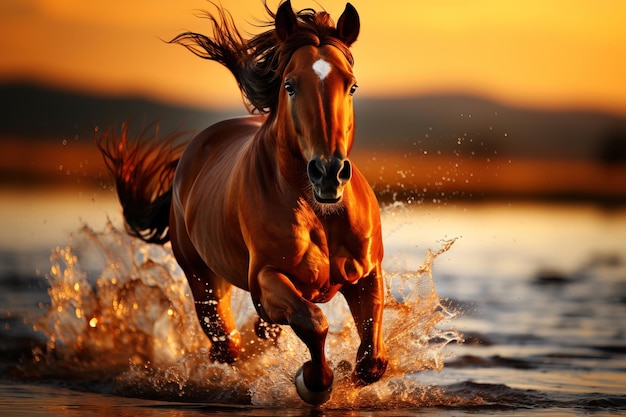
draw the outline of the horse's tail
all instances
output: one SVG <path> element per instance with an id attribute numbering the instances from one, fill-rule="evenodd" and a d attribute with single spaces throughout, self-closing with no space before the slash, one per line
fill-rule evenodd
<path id="1" fill-rule="evenodd" d="M 146 128 L 138 134 L 136 139 L 129 140 L 128 124 L 124 124 L 120 132 L 108 130 L 96 135 L 96 143 L 102 154 L 107 167 L 114 177 L 117 194 L 123 209 L 126 230 L 131 235 L 151 243 L 165 244 L 169 239 L 169 219 L 174 173 L 186 141 L 181 140 L 187 133 L 173 133 L 162 140 L 158 139 L 159 128 L 155 129 L 154 134 L 148 135 L 150 129 Z"/>

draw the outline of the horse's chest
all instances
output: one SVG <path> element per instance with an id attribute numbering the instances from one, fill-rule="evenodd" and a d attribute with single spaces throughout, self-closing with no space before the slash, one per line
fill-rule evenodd
<path id="1" fill-rule="evenodd" d="M 299 206 L 298 210 L 281 211 L 277 208 L 271 222 L 259 223 L 247 222 L 246 239 L 253 261 L 253 272 L 269 265 L 287 276 L 306 299 L 316 302 L 329 301 L 343 285 L 352 284 L 372 271 L 378 258 L 368 248 L 375 247 L 366 233 L 357 233 L 360 229 L 352 225 L 347 218 L 335 219 L 321 219 L 311 210 Z"/>
<path id="2" fill-rule="evenodd" d="M 369 273 L 373 265 L 372 261 L 359 250 L 361 245 L 349 245 L 342 239 L 335 240 L 317 239 L 315 234 L 311 234 L 312 238 L 304 242 L 305 248 L 300 255 L 291 259 L 295 260 L 293 267 L 292 279 L 296 285 L 303 293 L 304 297 L 317 302 L 328 301 L 342 285 L 353 283 Z"/>

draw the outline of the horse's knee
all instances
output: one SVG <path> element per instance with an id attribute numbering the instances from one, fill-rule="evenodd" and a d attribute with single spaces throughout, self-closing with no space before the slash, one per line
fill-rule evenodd
<path id="1" fill-rule="evenodd" d="M 269 279 L 264 274 L 260 274 L 258 283 L 260 288 L 258 292 L 250 291 L 257 312 L 262 320 L 276 324 L 289 325 L 300 338 L 311 348 L 311 344 L 315 346 L 317 341 L 322 340 L 322 345 L 328 331 L 328 323 L 321 309 L 313 303 L 302 298 L 295 290 L 292 283 L 284 276 L 278 275 L 278 279 Z M 275 278 L 276 274 L 268 276 Z"/>
<path id="2" fill-rule="evenodd" d="M 321 309 L 312 303 L 305 303 L 290 316 L 289 323 L 299 337 L 305 341 L 309 340 L 313 341 L 318 340 L 323 344 L 327 335 L 329 326 L 326 318 Z"/>

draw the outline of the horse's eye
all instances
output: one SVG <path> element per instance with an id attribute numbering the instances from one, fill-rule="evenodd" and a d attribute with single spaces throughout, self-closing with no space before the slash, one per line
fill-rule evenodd
<path id="1" fill-rule="evenodd" d="M 294 96 L 295 94 L 295 89 L 292 84 L 291 81 L 285 81 L 284 87 L 290 97 Z"/>
<path id="2" fill-rule="evenodd" d="M 356 83 L 351 86 L 349 94 L 352 95 L 355 93 L 358 88 L 358 86 Z"/>

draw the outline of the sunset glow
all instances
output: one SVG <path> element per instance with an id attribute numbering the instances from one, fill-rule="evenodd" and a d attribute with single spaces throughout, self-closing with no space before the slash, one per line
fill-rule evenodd
<path id="1" fill-rule="evenodd" d="M 355 70 L 360 86 L 359 95 L 367 96 L 460 93 L 480 95 L 515 105 L 543 107 L 593 108 L 626 115 L 626 32 L 623 28 L 626 3 L 621 1 L 582 2 L 552 1 L 442 1 L 438 2 L 404 1 L 377 2 L 352 0 L 361 17 L 361 34 L 353 49 L 356 60 Z M 137 94 L 168 101 L 206 107 L 239 106 L 240 97 L 234 81 L 228 72 L 217 64 L 201 60 L 180 47 L 163 43 L 185 29 L 210 34 L 209 22 L 198 17 L 201 9 L 214 10 L 213 6 L 204 0 L 132 1 L 87 2 L 79 0 L 4 0 L 0 6 L 0 49 L 4 58 L 0 61 L 0 79 L 4 81 L 34 81 L 56 86 L 113 95 Z M 242 31 L 259 32 L 253 25 L 258 19 L 267 19 L 261 0 L 221 1 L 231 13 Z M 336 20 L 346 6 L 344 1 L 328 0 L 319 2 Z M 322 7 L 315 1 L 293 0 L 293 8 Z M 271 9 L 276 9 L 279 0 L 267 0 Z"/>

